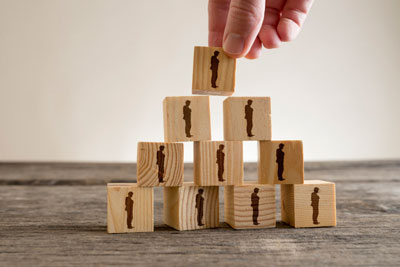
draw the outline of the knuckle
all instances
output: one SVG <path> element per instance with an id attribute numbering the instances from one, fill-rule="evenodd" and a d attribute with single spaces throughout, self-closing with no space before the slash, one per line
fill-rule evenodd
<path id="1" fill-rule="evenodd" d="M 254 1 L 248 0 L 242 0 L 238 2 L 240 3 L 232 3 L 230 7 L 230 11 L 231 11 L 233 16 L 238 17 L 236 18 L 246 20 L 251 19 L 255 21 L 253 22 L 258 22 L 262 19 L 264 10 L 259 6 L 254 4 Z"/>

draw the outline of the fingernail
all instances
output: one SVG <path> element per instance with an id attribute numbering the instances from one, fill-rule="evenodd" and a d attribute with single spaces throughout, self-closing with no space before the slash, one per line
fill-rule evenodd
<path id="1" fill-rule="evenodd" d="M 226 38 L 223 44 L 223 50 L 229 54 L 232 54 L 237 55 L 242 53 L 244 46 L 244 39 L 241 35 L 233 33 L 229 33 Z"/>

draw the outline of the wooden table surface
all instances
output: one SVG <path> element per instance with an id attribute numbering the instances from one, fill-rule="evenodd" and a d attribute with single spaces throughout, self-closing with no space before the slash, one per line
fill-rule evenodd
<path id="1" fill-rule="evenodd" d="M 178 232 L 164 225 L 162 221 L 162 189 L 155 188 L 155 233 L 106 234 L 106 183 L 111 181 L 118 182 L 134 181 L 136 166 L 131 164 L 17 163 L 0 163 L 0 266 L 26 266 L 103 265 L 200 266 L 251 266 L 282 265 L 311 266 L 339 265 L 400 266 L 400 161 L 376 161 L 371 162 L 340 162 L 306 163 L 306 179 L 320 179 L 336 182 L 338 226 L 333 228 L 317 228 L 295 229 L 278 222 L 277 228 L 254 230 L 233 230 L 223 223 L 223 212 L 220 216 L 221 228 L 216 229 Z M 256 165 L 250 163 L 245 166 L 246 180 L 256 179 Z M 192 165 L 185 165 L 185 181 L 191 180 Z M 222 193 L 224 188 L 220 188 L 220 210 L 223 211 Z M 277 186 L 277 205 L 279 201 L 279 191 Z M 281 218 L 279 204 L 277 218 Z"/>

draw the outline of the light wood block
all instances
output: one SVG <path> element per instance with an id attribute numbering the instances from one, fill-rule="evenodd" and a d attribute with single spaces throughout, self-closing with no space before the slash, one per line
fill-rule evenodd
<path id="1" fill-rule="evenodd" d="M 292 140 L 290 141 L 260 141 L 258 145 L 258 181 L 262 184 L 303 184 L 304 180 L 304 171 L 303 148 L 302 140 Z"/>
<path id="2" fill-rule="evenodd" d="M 194 184 L 202 186 L 240 185 L 243 184 L 243 145 L 241 141 L 199 141 L 194 143 Z"/>
<path id="3" fill-rule="evenodd" d="M 163 102 L 164 124 L 164 136 L 165 142 L 197 141 L 204 140 L 211 140 L 210 110 L 209 97 L 207 96 L 182 96 L 178 97 L 166 97 Z"/>
<path id="4" fill-rule="evenodd" d="M 269 97 L 229 97 L 223 101 L 224 140 L 234 141 L 255 140 L 271 140 L 271 106 Z"/>
<path id="5" fill-rule="evenodd" d="M 195 94 L 228 95 L 232 95 L 234 93 L 235 81 L 236 59 L 232 58 L 225 54 L 221 47 L 195 47 L 194 50 L 193 76 L 192 83 L 192 93 Z"/>
<path id="6" fill-rule="evenodd" d="M 182 143 L 168 143 L 146 142 L 138 142 L 137 159 L 137 180 L 138 186 L 148 187 L 161 186 L 180 186 L 183 184 L 184 170 L 184 147 Z"/>
<path id="7" fill-rule="evenodd" d="M 214 186 L 210 187 L 200 187 L 191 182 L 186 182 L 180 187 L 164 187 L 164 223 L 178 230 L 189 230 L 211 228 L 215 228 L 219 226 L 219 208 L 218 187 Z"/>
<path id="8" fill-rule="evenodd" d="M 281 209 L 282 221 L 296 228 L 305 227 L 313 227 L 336 226 L 336 208 L 335 187 L 334 183 L 318 180 L 306 180 L 304 184 L 286 185 L 281 185 Z"/>
<path id="9" fill-rule="evenodd" d="M 255 182 L 245 182 L 245 184 L 240 186 L 225 186 L 224 193 L 225 222 L 235 229 L 265 228 L 276 227 L 276 212 L 275 189 L 275 185 L 262 185 Z"/>
<path id="10" fill-rule="evenodd" d="M 107 233 L 152 232 L 154 231 L 153 193 L 153 188 L 138 187 L 136 183 L 109 183 L 107 186 Z"/>

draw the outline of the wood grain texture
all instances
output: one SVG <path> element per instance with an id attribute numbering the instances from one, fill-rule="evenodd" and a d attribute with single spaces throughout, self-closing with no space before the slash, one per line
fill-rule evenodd
<path id="1" fill-rule="evenodd" d="M 234 93 L 235 83 L 236 59 L 230 57 L 226 55 L 221 47 L 195 47 L 194 50 L 193 73 L 192 84 L 192 94 L 199 94 L 222 95 L 231 95 Z M 211 61 L 215 51 L 219 52 L 217 58 L 219 61 L 217 72 L 216 88 L 212 87 L 212 79 L 213 73 Z"/>
<path id="2" fill-rule="evenodd" d="M 164 223 L 178 230 L 188 230 L 214 228 L 219 226 L 219 199 L 218 194 L 219 192 L 218 187 L 200 187 L 191 182 L 186 182 L 180 187 L 164 187 Z M 201 222 L 205 225 L 201 226 L 198 223 L 198 210 L 196 200 L 199 193 L 199 189 L 204 189 L 202 196 L 204 198 L 203 211 Z"/>
<path id="3" fill-rule="evenodd" d="M 143 232 L 154 232 L 153 193 L 153 188 L 138 187 L 135 183 L 111 183 L 107 185 L 107 233 L 120 233 Z M 127 220 L 128 216 L 127 213 L 126 198 L 129 197 L 129 192 L 133 193 L 131 198 L 133 201 L 133 214 L 131 222 L 132 229 L 129 230 Z"/>
<path id="4" fill-rule="evenodd" d="M 243 145 L 241 141 L 199 141 L 194 143 L 194 181 L 196 185 L 205 186 L 237 185 L 243 184 L 243 177 L 244 173 L 243 162 Z M 217 154 L 223 153 L 224 157 L 223 161 L 219 162 Z M 224 147 L 220 150 L 221 145 Z"/>
<path id="5" fill-rule="evenodd" d="M 224 190 L 225 222 L 235 229 L 245 229 L 268 228 L 276 226 L 276 211 L 275 190 L 275 186 L 271 185 L 262 185 L 255 182 L 247 182 L 243 185 L 239 186 L 226 186 Z M 257 208 L 257 217 L 256 221 L 259 225 L 255 225 L 254 214 L 254 210 L 252 200 L 252 196 L 255 191 L 256 187 L 258 190 L 256 195 L 259 197 Z"/>
<path id="6" fill-rule="evenodd" d="M 190 141 L 211 140 L 210 108 L 208 96 L 178 96 L 176 97 L 166 97 L 163 102 L 164 133 L 164 142 L 179 142 Z M 185 110 L 192 111 L 190 115 L 185 113 L 184 109 L 187 101 L 191 102 Z"/>
<path id="7" fill-rule="evenodd" d="M 233 141 L 258 140 L 271 140 L 272 133 L 271 132 L 271 106 L 269 97 L 228 97 L 223 103 L 224 140 Z M 246 114 L 246 106 L 252 109 L 252 115 L 250 119 Z M 250 133 L 254 136 L 249 136 L 249 129 L 250 123 L 252 125 Z M 248 100 L 253 102 L 249 105 Z"/>
<path id="8" fill-rule="evenodd" d="M 303 184 L 304 180 L 304 170 L 303 147 L 302 141 L 296 140 L 277 141 L 260 141 L 258 144 L 258 181 L 262 184 Z M 278 177 L 278 164 L 277 153 L 280 143 L 284 145 L 282 150 L 284 154 L 283 163 L 283 171 L 282 175 L 283 181 L 280 181 Z"/>
<path id="9" fill-rule="evenodd" d="M 147 142 L 139 142 L 137 152 L 137 180 L 138 186 L 150 187 L 159 186 L 179 186 L 183 184 L 184 172 L 184 147 L 182 143 L 169 143 Z M 161 152 L 160 147 L 163 147 L 163 162 L 159 162 L 156 155 Z M 160 182 L 160 177 L 162 178 L 162 182 Z"/>
<path id="10" fill-rule="evenodd" d="M 335 183 L 318 180 L 306 180 L 304 184 L 286 185 L 281 185 L 281 199 L 282 221 L 287 223 L 297 228 L 302 227 L 315 227 L 336 226 L 336 204 Z M 319 224 L 315 224 L 313 220 L 313 216 L 312 195 L 316 186 L 319 190 L 317 194 L 319 198 L 317 220 Z"/>

